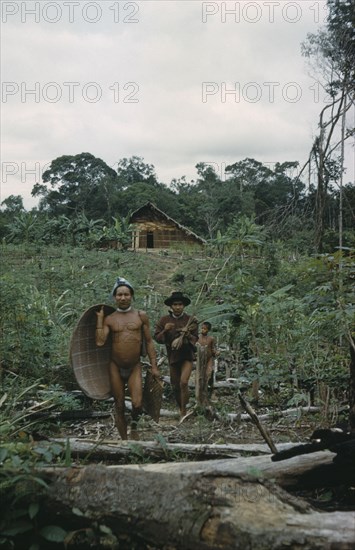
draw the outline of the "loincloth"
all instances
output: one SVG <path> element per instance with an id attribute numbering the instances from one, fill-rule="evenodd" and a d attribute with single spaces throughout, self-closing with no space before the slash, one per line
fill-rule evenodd
<path id="1" fill-rule="evenodd" d="M 111 360 L 117 367 L 120 375 L 123 380 L 127 381 L 133 371 L 134 367 L 121 367 L 112 357 Z"/>

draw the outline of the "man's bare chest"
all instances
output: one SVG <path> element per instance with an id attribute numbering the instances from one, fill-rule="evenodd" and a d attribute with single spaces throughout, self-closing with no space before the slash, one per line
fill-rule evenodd
<path id="1" fill-rule="evenodd" d="M 137 311 L 131 311 L 126 313 L 122 312 L 115 312 L 112 316 L 110 324 L 111 331 L 115 333 L 133 333 L 141 331 L 142 323 L 141 319 Z"/>

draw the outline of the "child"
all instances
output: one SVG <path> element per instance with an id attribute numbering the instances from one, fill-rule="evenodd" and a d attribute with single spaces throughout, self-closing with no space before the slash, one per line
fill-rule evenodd
<path id="1" fill-rule="evenodd" d="M 207 356 L 206 375 L 208 382 L 208 390 L 210 397 L 213 391 L 214 373 L 214 359 L 217 354 L 215 339 L 214 337 L 208 335 L 208 333 L 212 327 L 210 323 L 206 321 L 202 323 L 201 328 L 201 333 L 198 340 L 198 344 L 202 346 L 206 346 L 207 350 Z"/>

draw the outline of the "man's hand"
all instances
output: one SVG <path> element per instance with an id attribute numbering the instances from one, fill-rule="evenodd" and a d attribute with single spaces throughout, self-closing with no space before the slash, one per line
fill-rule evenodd
<path id="1" fill-rule="evenodd" d="M 152 365 L 151 370 L 152 374 L 154 378 L 160 378 L 160 372 L 157 366 L 153 367 Z"/>
<path id="2" fill-rule="evenodd" d="M 173 329 L 175 327 L 174 323 L 169 322 L 171 323 L 166 323 L 164 327 L 164 331 L 168 331 Z"/>
<path id="3" fill-rule="evenodd" d="M 97 321 L 96 327 L 97 329 L 101 329 L 103 328 L 104 312 L 104 306 L 102 305 L 100 310 L 98 311 L 96 311 Z"/>

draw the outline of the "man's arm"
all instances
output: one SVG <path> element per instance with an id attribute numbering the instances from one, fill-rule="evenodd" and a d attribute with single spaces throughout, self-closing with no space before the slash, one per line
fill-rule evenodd
<path id="1" fill-rule="evenodd" d="M 146 343 L 147 352 L 150 362 L 153 376 L 159 377 L 160 373 L 157 366 L 156 352 L 153 340 L 151 335 L 150 328 L 149 320 L 147 315 L 145 312 L 141 312 L 140 316 L 143 323 L 143 333 Z"/>
<path id="2" fill-rule="evenodd" d="M 175 325 L 171 322 L 166 323 L 166 317 L 162 317 L 158 322 L 155 329 L 154 335 L 154 339 L 157 343 L 161 344 L 165 344 L 166 342 L 166 333 L 173 329 Z"/>
<path id="3" fill-rule="evenodd" d="M 104 314 L 104 306 L 102 306 L 100 310 L 96 313 L 97 317 L 96 328 L 95 339 L 97 347 L 98 346 L 102 346 L 104 345 L 106 341 L 110 331 L 109 326 L 105 323 Z"/>

